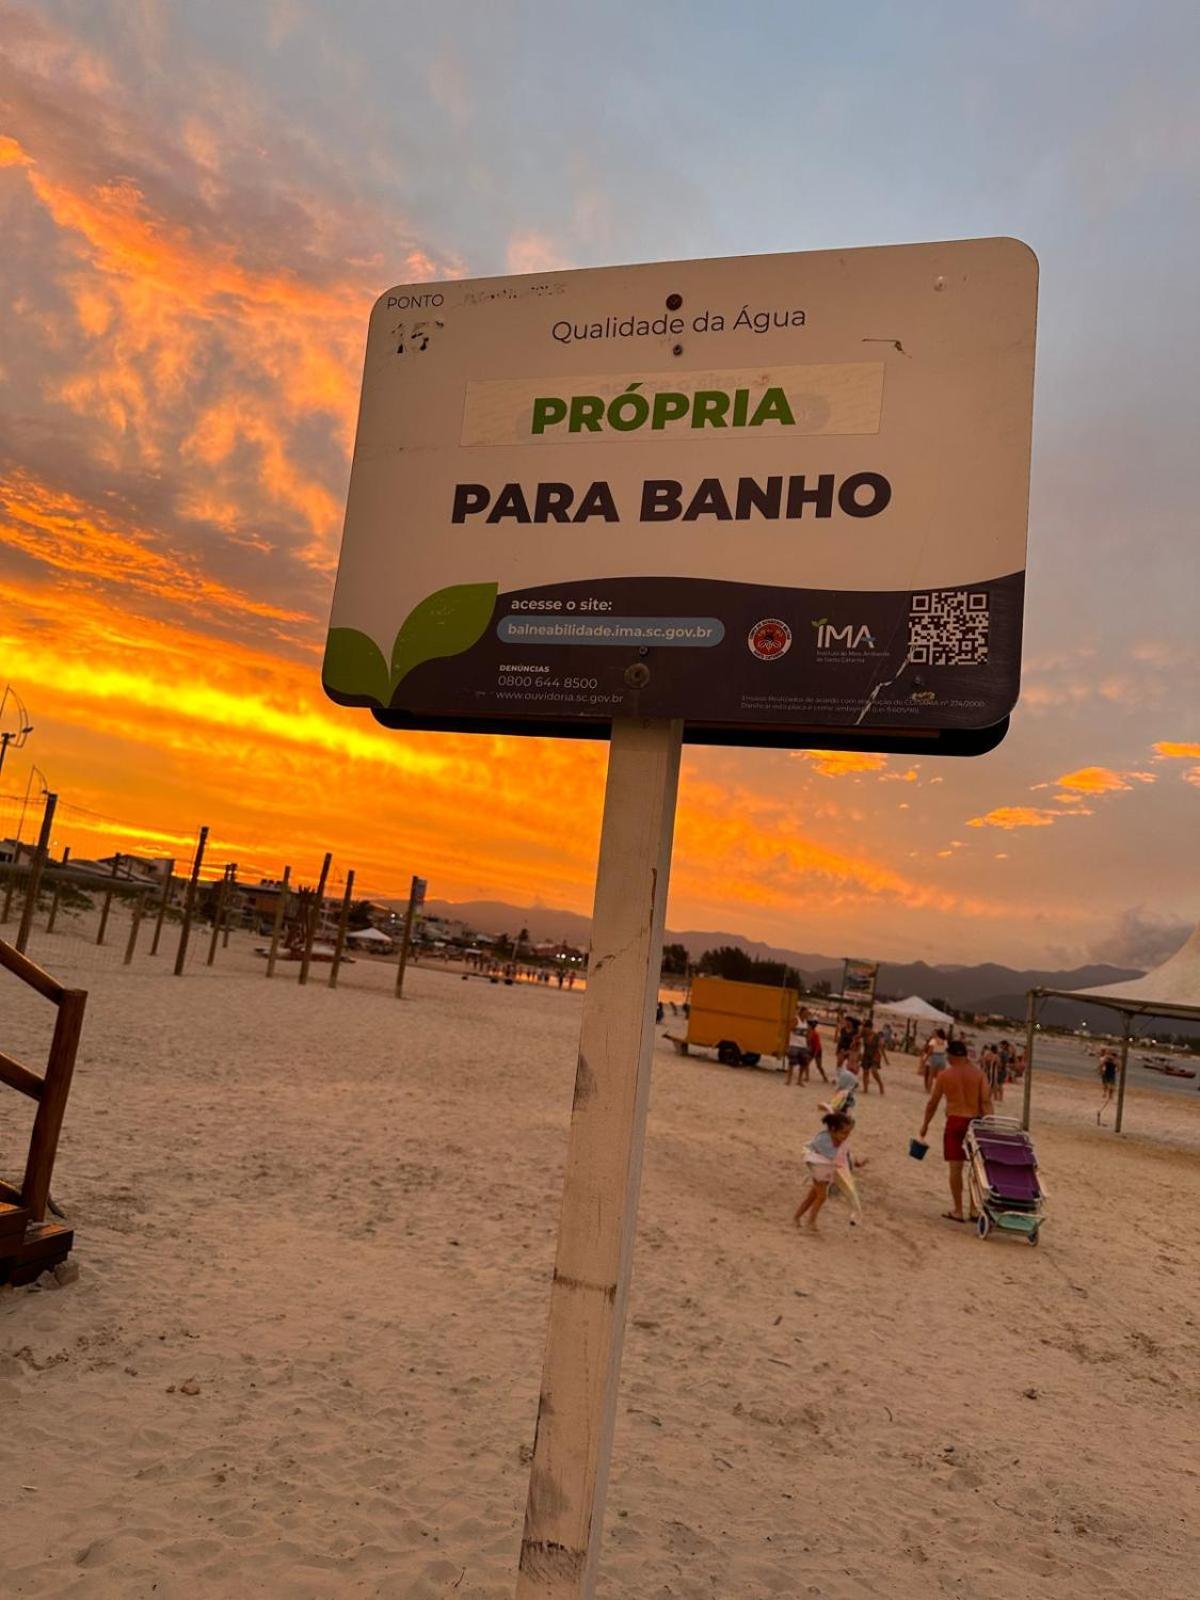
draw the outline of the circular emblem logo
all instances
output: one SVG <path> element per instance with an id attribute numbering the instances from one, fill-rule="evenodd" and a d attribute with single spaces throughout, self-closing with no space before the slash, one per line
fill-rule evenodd
<path id="1" fill-rule="evenodd" d="M 757 660 L 772 661 L 780 658 L 790 650 L 792 640 L 792 630 L 783 620 L 774 618 L 763 620 L 755 624 L 748 636 L 748 647 Z"/>

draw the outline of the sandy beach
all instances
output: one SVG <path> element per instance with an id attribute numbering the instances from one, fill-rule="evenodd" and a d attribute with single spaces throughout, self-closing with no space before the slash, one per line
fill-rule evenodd
<path id="1" fill-rule="evenodd" d="M 379 1597 L 499 1600 L 512 1594 L 535 1409 L 582 995 L 410 969 L 408 1000 L 392 1000 L 392 966 L 358 961 L 336 993 L 284 971 L 269 984 L 248 935 L 176 981 L 165 954 L 124 968 L 68 936 L 40 937 L 31 953 L 93 994 L 54 1187 L 77 1229 L 78 1278 L 64 1287 L 0 1291 L 1 1589 L 16 1597 L 86 1595 L 91 1600 Z M 862 1227 L 831 1203 L 818 1240 L 800 1241 L 790 1223 L 821 1085 L 786 1090 L 779 1075 L 678 1058 L 664 1042 L 658 1052 L 600 1593 L 608 1600 L 754 1600 L 767 1596 L 1089 1600 L 1144 1592 L 1185 1600 L 1200 1558 L 1195 1430 L 1200 1302 L 1200 1099 L 1130 1090 L 1125 1139 L 1095 1127 L 1096 1090 L 1051 1074 L 1040 1078 L 1034 1130 L 1052 1207 L 1038 1250 L 944 1223 L 944 1166 L 906 1156 L 923 1100 L 911 1059 L 894 1058 L 886 1097 L 861 1100 L 854 1149 L 867 1158 Z M 0 1047 L 38 1066 L 49 1034 L 49 1008 L 11 981 L 3 986 Z M 10 1175 L 26 1124 L 24 1101 L 0 1094 L 0 1171 Z"/>

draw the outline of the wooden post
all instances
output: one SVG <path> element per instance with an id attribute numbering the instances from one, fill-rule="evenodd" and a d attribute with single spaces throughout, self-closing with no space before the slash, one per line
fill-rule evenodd
<path id="1" fill-rule="evenodd" d="M 200 830 L 191 872 L 185 896 L 184 908 L 174 970 L 174 976 L 182 975 L 186 958 L 197 887 L 209 831 L 207 826 L 203 826 Z"/>
<path id="2" fill-rule="evenodd" d="M 327 852 L 324 859 L 306 932 L 305 942 L 298 982 L 303 985 L 307 983 L 313 946 L 323 911 L 325 889 L 332 859 L 332 852 Z"/>
<path id="3" fill-rule="evenodd" d="M 416 906 L 416 886 L 417 880 L 414 876 L 411 882 L 409 899 L 403 928 L 395 988 L 395 998 L 402 998 L 404 981 L 410 945 Z"/>
<path id="4" fill-rule="evenodd" d="M 149 954 L 152 956 L 157 955 L 166 912 L 168 906 L 173 885 L 173 880 L 176 861 L 173 857 L 167 866 L 162 894 L 158 908 L 154 932 Z"/>
<path id="5" fill-rule="evenodd" d="M 286 865 L 280 885 L 273 925 L 270 949 L 267 963 L 266 976 L 270 979 L 274 973 L 276 963 L 279 938 L 286 911 L 286 903 L 289 891 L 290 865 Z"/>
<path id="6" fill-rule="evenodd" d="M 237 863 L 231 863 L 229 869 L 229 883 L 226 899 L 222 949 L 228 948 L 231 923 L 233 911 L 233 900 L 237 885 L 236 879 Z"/>
<path id="7" fill-rule="evenodd" d="M 14 861 L 7 867 L 7 877 L 2 911 L 0 911 L 0 923 L 6 923 L 10 920 L 11 904 L 15 887 L 17 873 L 19 869 L 20 845 L 18 840 L 16 848 L 16 855 Z"/>
<path id="8" fill-rule="evenodd" d="M 682 733 L 681 722 L 622 719 L 613 722 L 592 931 L 592 957 L 585 996 L 550 1313 L 516 1594 L 518 1600 L 591 1600 L 596 1581 L 639 1192 Z"/>
<path id="9" fill-rule="evenodd" d="M 1036 991 L 1031 990 L 1028 995 L 1025 1064 L 1023 1083 L 1023 1101 L 1022 1124 L 1023 1129 L 1028 1131 L 1030 1127 L 1034 1045 L 1036 1034 Z"/>
<path id="10" fill-rule="evenodd" d="M 230 865 L 226 863 L 224 868 L 213 916 L 212 931 L 206 964 L 211 967 L 214 962 L 225 904 L 226 894 L 229 882 Z"/>
<path id="11" fill-rule="evenodd" d="M 130 930 L 123 965 L 131 965 L 135 951 L 140 924 L 144 911 L 147 891 L 143 889 L 137 896 L 131 920 Z"/>
<path id="12" fill-rule="evenodd" d="M 21 954 L 25 952 L 36 908 L 42 874 L 49 850 L 50 834 L 57 803 L 57 795 L 47 792 L 39 836 L 27 879 L 21 919 L 16 941 L 16 948 Z"/>
<path id="13" fill-rule="evenodd" d="M 87 997 L 86 991 L 66 990 L 60 998 L 47 1069 L 34 1122 L 22 1190 L 22 1203 L 29 1207 L 34 1222 L 45 1221 L 52 1172 L 64 1113 L 71 1083 Z"/>
<path id="14" fill-rule="evenodd" d="M 114 891 L 110 888 L 106 894 L 103 904 L 96 945 L 103 945 Z M 114 855 L 112 875 L 114 880 L 118 875 L 121 859 L 119 852 Z"/>
<path id="15" fill-rule="evenodd" d="M 1118 1083 L 1118 1090 L 1114 1132 L 1118 1133 L 1122 1132 L 1128 1056 L 1133 1018 L 1132 1013 L 1125 1013 Z"/>
<path id="16" fill-rule="evenodd" d="M 339 969 L 342 960 L 352 896 L 355 874 L 352 868 L 348 873 L 339 919 L 336 937 L 334 954 L 329 981 L 329 988 L 336 988 Z"/>
<path id="17" fill-rule="evenodd" d="M 61 882 L 56 879 L 54 885 L 46 930 L 48 934 L 54 931 L 61 893 Z M 60 865 L 64 870 L 68 863 L 70 855 L 70 846 L 64 847 L 62 860 Z"/>

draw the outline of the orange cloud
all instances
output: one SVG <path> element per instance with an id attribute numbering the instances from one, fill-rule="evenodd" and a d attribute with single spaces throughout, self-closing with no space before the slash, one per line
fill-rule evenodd
<path id="1" fill-rule="evenodd" d="M 1008 830 L 1050 826 L 1063 816 L 1078 814 L 1025 806 L 1008 806 L 996 808 L 984 815 L 967 820 L 967 827 L 994 827 Z"/>
<path id="2" fill-rule="evenodd" d="M 1192 741 L 1159 741 L 1153 746 L 1156 756 L 1160 759 L 1179 759 L 1200 760 L 1200 742 Z"/>
<path id="3" fill-rule="evenodd" d="M 1055 784 L 1062 789 L 1086 795 L 1102 794 L 1132 788 L 1125 775 L 1104 767 L 1092 766 L 1078 769 L 1061 776 L 1055 780 Z"/>
<path id="4" fill-rule="evenodd" d="M 160 599 L 217 612 L 233 610 L 276 622 L 311 622 L 305 613 L 264 602 L 203 575 L 192 561 L 175 558 L 156 548 L 153 533 L 129 525 L 113 514 L 88 508 L 78 498 L 21 474 L 0 481 L 0 536 L 10 547 L 21 550 L 36 561 L 73 575 L 100 578 Z"/>
<path id="5" fill-rule="evenodd" d="M 836 777 L 880 771 L 887 767 L 887 755 L 857 751 L 807 750 L 800 753 L 811 763 L 818 774 L 829 777 Z"/>
<path id="6" fill-rule="evenodd" d="M 560 250 L 553 240 L 544 234 L 530 230 L 515 234 L 510 239 L 507 246 L 506 261 L 509 272 L 517 274 L 533 274 L 550 273 L 569 268 L 572 264 Z"/>

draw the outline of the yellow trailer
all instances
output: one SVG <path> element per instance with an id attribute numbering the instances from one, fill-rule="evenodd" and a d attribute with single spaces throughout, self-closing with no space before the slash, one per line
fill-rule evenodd
<path id="1" fill-rule="evenodd" d="M 737 1066 L 756 1065 L 763 1055 L 772 1055 L 786 1063 L 789 1040 L 798 1005 L 798 991 L 716 977 L 696 977 L 692 983 L 686 1038 L 668 1034 L 679 1053 L 686 1054 L 694 1047 L 714 1048 L 721 1063 Z"/>

